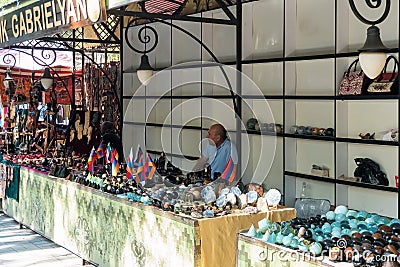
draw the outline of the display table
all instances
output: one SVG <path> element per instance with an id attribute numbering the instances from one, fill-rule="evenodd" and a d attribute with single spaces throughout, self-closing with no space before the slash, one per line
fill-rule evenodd
<path id="1" fill-rule="evenodd" d="M 120 199 L 112 195 L 62 179 L 48 177 L 47 175 L 28 168 L 21 167 L 20 178 L 19 202 L 12 199 L 6 199 L 3 204 L 4 212 L 13 218 L 80 256 L 85 259 L 103 266 L 231 266 L 235 266 L 235 256 L 236 234 L 241 229 L 248 228 L 267 216 L 272 220 L 285 220 L 295 217 L 295 210 L 291 208 L 281 208 L 272 212 L 249 215 L 232 215 L 215 218 L 198 220 L 161 210 L 155 207 L 144 205 L 140 203 L 131 203 L 124 199 Z"/>
<path id="2" fill-rule="evenodd" d="M 274 244 L 268 243 L 256 238 L 248 237 L 243 232 L 237 234 L 237 267 L 266 267 L 264 266 L 273 267 L 314 267 L 318 266 L 339 267 L 350 267 L 354 264 L 345 262 L 335 263 L 328 260 L 327 253 L 323 256 L 314 257 L 309 253 L 304 253 Z"/>

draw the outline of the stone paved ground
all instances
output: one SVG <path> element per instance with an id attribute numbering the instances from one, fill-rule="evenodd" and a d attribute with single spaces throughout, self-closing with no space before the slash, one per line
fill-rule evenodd
<path id="1" fill-rule="evenodd" d="M 83 260 L 69 251 L 47 239 L 26 228 L 20 229 L 19 224 L 11 218 L 0 211 L 0 267 L 10 267 L 35 266 L 46 267 L 50 266 L 63 267 L 67 267 L 82 266 Z M 92 265 L 84 265 L 87 266 L 94 266 Z"/>

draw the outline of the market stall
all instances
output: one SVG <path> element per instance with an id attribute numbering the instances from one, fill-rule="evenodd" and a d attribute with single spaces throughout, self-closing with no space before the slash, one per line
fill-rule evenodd
<path id="1" fill-rule="evenodd" d="M 21 167 L 20 174 L 19 202 L 9 198 L 4 201 L 3 206 L 5 213 L 11 216 L 21 223 L 40 233 L 84 258 L 101 266 L 144 266 L 180 266 L 235 266 L 235 247 L 236 233 L 241 229 L 246 228 L 260 220 L 267 217 L 274 221 L 283 221 L 295 217 L 295 209 L 280 207 L 269 212 L 248 215 L 240 214 L 234 214 L 213 218 L 195 219 L 184 215 L 162 210 L 158 208 L 137 203 L 131 203 L 124 199 L 63 179 L 51 177 L 44 173 L 25 167 Z"/>

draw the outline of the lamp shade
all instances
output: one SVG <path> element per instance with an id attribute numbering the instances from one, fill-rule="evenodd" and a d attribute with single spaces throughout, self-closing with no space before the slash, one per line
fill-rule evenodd
<path id="1" fill-rule="evenodd" d="M 367 77 L 373 79 L 378 76 L 381 72 L 385 64 L 386 58 L 386 52 L 388 49 L 382 42 L 380 36 L 380 31 L 378 27 L 374 26 L 370 26 L 367 30 L 367 37 L 363 47 L 359 49 L 360 53 L 359 58 L 361 67 Z"/>
<path id="2" fill-rule="evenodd" d="M 384 67 L 387 58 L 386 53 L 382 52 L 361 52 L 359 56 L 359 59 L 361 67 L 363 71 L 368 78 L 373 79 L 377 77 L 381 72 Z"/>
<path id="3" fill-rule="evenodd" d="M 11 78 L 10 73 L 9 69 L 6 73 L 6 75 L 3 81 L 3 83 L 6 89 L 8 89 L 10 85 L 10 83 L 14 82 L 13 81 L 12 76 Z"/>
<path id="4" fill-rule="evenodd" d="M 42 77 L 41 78 L 41 82 L 43 87 L 46 91 L 52 86 L 53 82 L 53 77 L 50 73 L 50 70 L 47 66 L 44 70 L 44 73 Z"/>
<path id="5" fill-rule="evenodd" d="M 150 79 L 153 75 L 154 71 L 149 62 L 148 56 L 144 54 L 144 55 L 141 56 L 141 62 L 139 67 L 137 70 L 137 74 L 138 78 L 143 85 L 147 85 L 149 83 Z"/>

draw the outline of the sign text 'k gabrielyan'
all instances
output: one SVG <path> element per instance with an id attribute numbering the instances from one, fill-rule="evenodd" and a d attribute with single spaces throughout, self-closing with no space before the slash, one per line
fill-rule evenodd
<path id="1" fill-rule="evenodd" d="M 0 17 L 0 47 L 3 48 L 13 44 L 32 39 L 36 39 L 56 33 L 96 23 L 105 20 L 106 16 L 105 4 L 103 0 L 41 0 L 22 8 L 16 10 Z"/>

